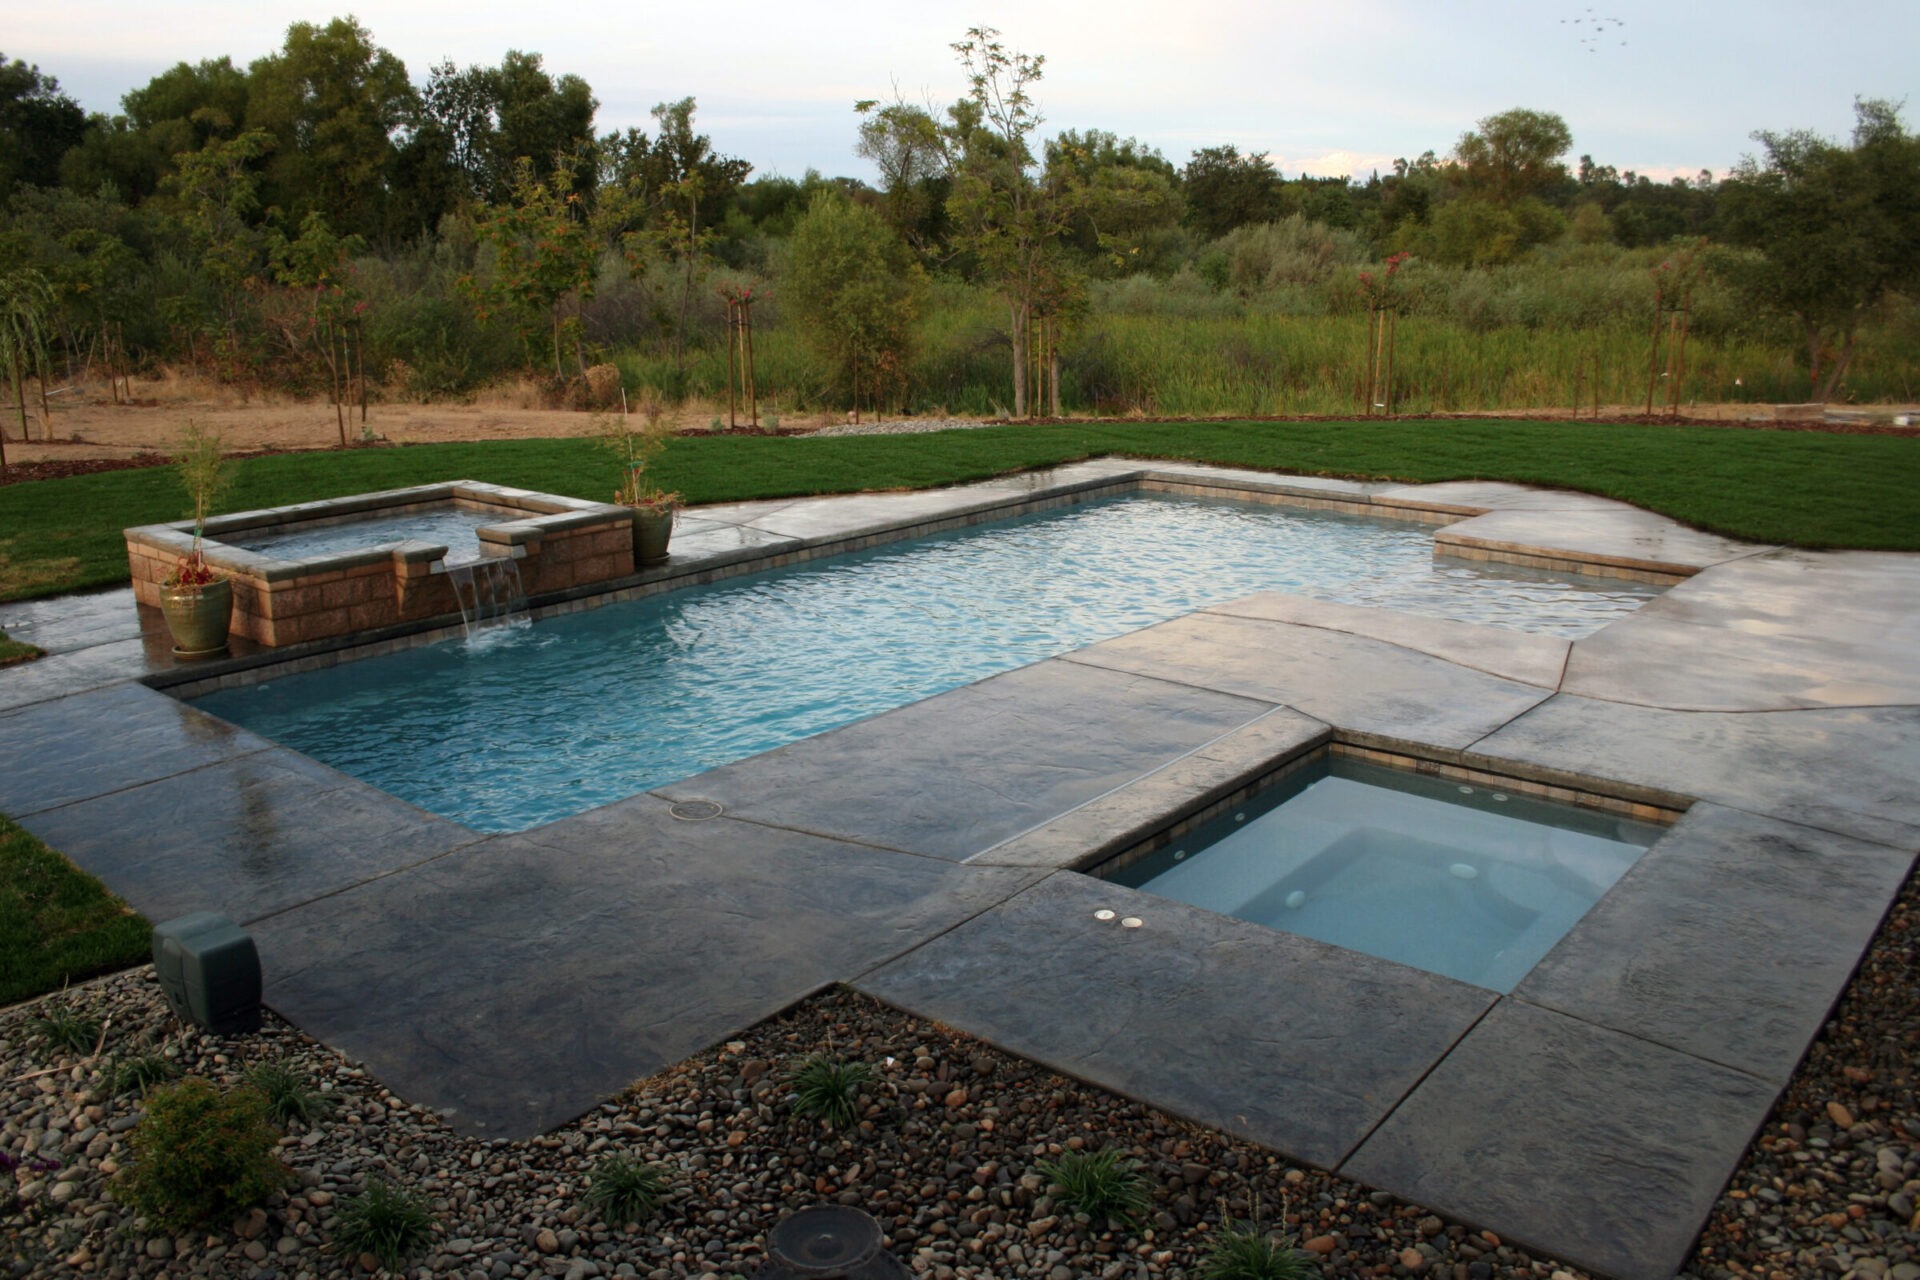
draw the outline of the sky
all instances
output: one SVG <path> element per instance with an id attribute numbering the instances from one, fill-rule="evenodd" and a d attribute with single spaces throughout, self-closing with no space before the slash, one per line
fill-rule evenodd
<path id="1" fill-rule="evenodd" d="M 936 0 L 734 0 L 648 5 L 631 0 L 571 0 L 566 5 L 399 0 L 284 3 L 280 0 L 0 0 L 0 55 L 36 64 L 89 111 L 117 112 L 121 95 L 177 63 L 227 55 L 242 66 L 281 47 L 288 24 L 354 14 L 420 83 L 436 62 L 495 65 L 510 48 L 543 54 L 549 72 L 582 75 L 599 98 L 598 129 L 651 128 L 650 107 L 690 95 L 698 100 L 696 123 L 721 153 L 748 159 L 758 174 L 875 176 L 854 153 L 856 99 L 901 97 L 942 107 L 966 92 L 964 73 L 950 46 L 975 25 L 995 26 L 1008 48 L 1047 59 L 1033 95 L 1045 120 L 1040 133 L 1097 128 L 1136 138 L 1181 166 L 1200 147 L 1227 145 L 1266 155 L 1284 175 L 1366 175 L 1430 149 L 1443 157 L 1479 119 L 1517 106 L 1556 113 L 1569 124 L 1578 156 L 1662 179 L 1709 169 L 1719 176 L 1756 148 L 1753 131 L 1803 129 L 1844 139 L 1856 96 L 1908 100 L 1907 127 L 1920 128 L 1920 8 L 1916 0 L 1858 0 L 1845 6 L 1772 0 L 1358 0 L 976 0 L 962 4 Z"/>

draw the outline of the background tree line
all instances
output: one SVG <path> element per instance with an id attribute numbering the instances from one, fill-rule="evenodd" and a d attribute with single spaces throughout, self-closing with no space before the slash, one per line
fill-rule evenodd
<path id="1" fill-rule="evenodd" d="M 858 103 L 851 141 L 880 179 L 761 176 L 699 132 L 693 98 L 657 105 L 652 128 L 597 134 L 591 86 L 517 50 L 493 66 L 434 65 L 419 82 L 353 18 L 290 26 L 282 48 L 241 68 L 225 56 L 177 66 L 124 96 L 119 115 L 87 115 L 40 69 L 0 58 L 0 300 L 9 315 L 6 367 L 24 421 L 29 378 L 63 374 L 179 363 L 243 384 L 422 397 L 460 395 L 495 377 L 532 372 L 559 398 L 580 392 L 588 365 L 608 360 L 673 397 L 715 393 L 726 339 L 718 288 L 758 286 L 770 386 L 789 404 L 943 405 L 958 411 L 1317 411 L 1351 394 L 1337 336 L 1361 316 L 1360 273 L 1392 254 L 1413 254 L 1392 305 L 1430 322 L 1436 361 L 1406 363 L 1410 407 L 1562 396 L 1563 375 L 1608 351 L 1625 390 L 1659 309 L 1685 303 L 1707 390 L 1913 397 L 1920 146 L 1890 103 L 1861 102 L 1852 140 L 1773 134 L 1729 176 L 1656 181 L 1579 156 L 1560 117 L 1522 108 L 1484 117 L 1442 157 L 1432 150 L 1361 180 L 1282 176 L 1265 156 L 1209 146 L 1177 165 L 1146 145 L 1094 128 L 1040 136 L 1043 63 L 979 27 L 954 45 L 964 92 L 946 108 L 899 101 Z M 1490 337 L 1548 352 L 1490 373 Z"/>

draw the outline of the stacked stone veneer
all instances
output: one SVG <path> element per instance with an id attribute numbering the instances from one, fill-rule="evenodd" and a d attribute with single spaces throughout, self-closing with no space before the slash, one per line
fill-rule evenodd
<path id="1" fill-rule="evenodd" d="M 234 602 L 231 632 L 270 647 L 336 638 L 460 613 L 451 575 L 444 563 L 447 547 L 421 541 L 396 541 L 351 552 L 294 560 L 277 559 L 221 542 L 222 535 L 256 534 L 308 522 L 337 523 L 449 505 L 499 514 L 501 520 L 478 529 L 483 558 L 506 557 L 516 562 L 525 594 L 532 596 L 630 576 L 634 573 L 632 513 L 628 508 L 467 481 L 457 481 L 223 516 L 206 521 L 203 549 L 207 561 L 233 581 Z M 161 587 L 193 545 L 191 521 L 125 529 L 131 575 L 138 602 L 158 607 Z"/>

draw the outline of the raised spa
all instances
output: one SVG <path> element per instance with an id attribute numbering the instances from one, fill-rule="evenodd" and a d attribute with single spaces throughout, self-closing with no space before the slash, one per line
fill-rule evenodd
<path id="1" fill-rule="evenodd" d="M 628 577 L 635 572 L 633 514 L 630 508 L 470 481 L 454 481 L 213 517 L 204 522 L 204 558 L 233 582 L 232 633 L 268 647 L 359 636 L 384 628 L 466 616 L 480 576 L 497 591 L 500 578 L 509 570 L 515 595 L 551 592 Z M 157 608 L 160 589 L 193 545 L 191 521 L 128 528 L 124 534 L 136 599 Z"/>
<path id="2" fill-rule="evenodd" d="M 1239 502 L 1141 496 L 1091 502 L 544 619 L 481 643 L 439 643 L 209 694 L 198 705 L 425 808 L 483 831 L 520 830 L 636 794 L 970 682 L 1258 591 L 1276 590 L 1560 634 L 1583 634 L 1638 607 L 1656 588 L 1434 556 L 1430 531 L 1416 525 Z"/>
<path id="3" fill-rule="evenodd" d="M 1655 823 L 1336 756 L 1303 765 L 1249 801 L 1200 824 L 1144 858 L 1121 858 L 1095 874 L 1146 892 L 1408 965 L 1502 993 L 1510 991 L 1666 829 Z"/>

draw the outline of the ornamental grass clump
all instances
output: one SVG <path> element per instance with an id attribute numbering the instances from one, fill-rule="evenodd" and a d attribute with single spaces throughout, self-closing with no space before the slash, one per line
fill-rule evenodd
<path id="1" fill-rule="evenodd" d="M 267 1099 L 257 1090 L 245 1086 L 224 1092 L 202 1077 L 189 1076 L 175 1084 L 154 1090 L 146 1100 L 144 1114 L 131 1132 L 131 1162 L 115 1178 L 116 1197 L 143 1213 L 157 1226 L 173 1232 L 228 1220 L 261 1203 L 289 1182 L 290 1172 L 274 1155 L 281 1134 L 270 1124 Z"/>
<path id="2" fill-rule="evenodd" d="M 598 1160 L 589 1171 L 585 1200 L 610 1225 L 641 1223 L 653 1215 L 663 1203 L 672 1183 L 671 1171 L 663 1166 L 646 1162 L 631 1154 L 617 1153 Z"/>
<path id="3" fill-rule="evenodd" d="M 803 1058 L 788 1074 L 788 1083 L 793 1091 L 792 1111 L 798 1116 L 821 1121 L 831 1128 L 843 1128 L 853 1123 L 856 1116 L 856 1104 L 860 1088 L 873 1079 L 873 1069 L 864 1063 L 848 1063 L 827 1053 L 816 1053 Z"/>
<path id="4" fill-rule="evenodd" d="M 86 1054 L 94 1050 L 101 1041 L 103 1026 L 100 1020 L 62 1003 L 49 1005 L 44 1012 L 28 1021 L 27 1027 L 49 1051 L 58 1053 Z"/>
<path id="5" fill-rule="evenodd" d="M 1289 1241 L 1277 1240 L 1254 1222 L 1238 1225 L 1226 1220 L 1214 1237 L 1198 1273 L 1202 1280 L 1309 1280 L 1320 1271 L 1315 1255 L 1293 1247 Z"/>
<path id="6" fill-rule="evenodd" d="M 331 1244 L 336 1252 L 349 1259 L 369 1254 L 389 1271 L 399 1271 L 408 1259 L 423 1249 L 431 1238 L 434 1220 L 424 1198 L 417 1192 L 378 1178 L 371 1179 L 363 1193 L 342 1202 Z"/>
<path id="7" fill-rule="evenodd" d="M 267 1099 L 270 1115 L 275 1123 L 286 1129 L 298 1124 L 309 1127 L 332 1113 L 335 1104 L 332 1098 L 311 1088 L 303 1074 L 282 1063 L 260 1063 L 245 1071 L 245 1080 Z"/>
<path id="8" fill-rule="evenodd" d="M 1053 1198 L 1066 1207 L 1095 1219 L 1106 1217 L 1128 1226 L 1136 1225 L 1152 1204 L 1150 1188 L 1138 1165 L 1113 1148 L 1096 1151 L 1066 1151 L 1056 1160 L 1039 1161 L 1036 1169 L 1057 1188 Z"/>
<path id="9" fill-rule="evenodd" d="M 144 1053 L 116 1060 L 108 1078 L 108 1092 L 115 1097 L 130 1093 L 136 1093 L 144 1097 L 156 1088 L 179 1077 L 180 1071 L 174 1062 L 158 1054 Z"/>

